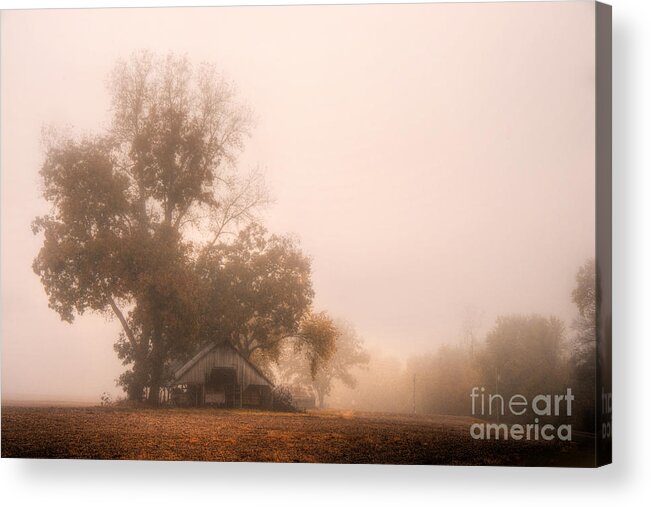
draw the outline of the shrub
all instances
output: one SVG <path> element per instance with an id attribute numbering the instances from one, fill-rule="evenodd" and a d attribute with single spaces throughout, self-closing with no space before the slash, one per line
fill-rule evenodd
<path id="1" fill-rule="evenodd" d="M 100 398 L 101 403 L 100 403 L 102 407 L 107 407 L 112 405 L 113 403 L 112 398 L 110 394 L 106 392 L 103 392 Z"/>
<path id="2" fill-rule="evenodd" d="M 290 391 L 286 386 L 281 385 L 273 388 L 272 392 L 273 396 L 272 410 L 277 411 L 292 412 L 296 412 L 300 411 L 293 405 L 292 395 Z"/>

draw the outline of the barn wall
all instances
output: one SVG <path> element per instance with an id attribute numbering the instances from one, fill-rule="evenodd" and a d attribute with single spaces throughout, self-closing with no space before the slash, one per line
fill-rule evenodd
<path id="1" fill-rule="evenodd" d="M 204 356 L 178 379 L 176 383 L 198 383 L 203 384 L 205 380 L 205 374 L 210 372 L 213 367 L 236 367 L 238 382 L 245 388 L 250 385 L 269 385 L 269 383 L 257 372 L 234 350 L 229 346 L 217 346 Z"/>

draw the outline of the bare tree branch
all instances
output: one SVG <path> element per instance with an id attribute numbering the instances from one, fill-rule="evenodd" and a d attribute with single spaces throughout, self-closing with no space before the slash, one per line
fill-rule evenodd
<path id="1" fill-rule="evenodd" d="M 230 182 L 231 192 L 222 199 L 223 205 L 217 209 L 213 216 L 214 225 L 213 226 L 214 233 L 212 239 L 208 244 L 210 246 L 214 245 L 222 235 L 228 232 L 227 229 L 232 226 L 236 226 L 245 221 L 250 221 L 254 219 L 256 211 L 272 202 L 264 183 L 263 178 L 259 171 L 255 170 L 250 173 L 241 183 L 237 182 Z"/>

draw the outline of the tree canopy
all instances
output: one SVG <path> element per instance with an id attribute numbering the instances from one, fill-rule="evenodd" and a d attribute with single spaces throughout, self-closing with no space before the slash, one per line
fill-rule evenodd
<path id="1" fill-rule="evenodd" d="M 291 238 L 270 234 L 259 224 L 251 224 L 240 232 L 235 241 L 213 245 L 203 250 L 197 262 L 198 277 L 204 284 L 206 291 L 201 303 L 207 307 L 203 315 L 203 336 L 218 336 L 231 342 L 248 358 L 253 358 L 261 366 L 277 361 L 283 343 L 290 338 L 301 348 L 315 368 L 318 362 L 327 360 L 334 350 L 335 328 L 326 313 L 312 313 L 312 302 L 314 295 L 311 279 L 310 259 L 306 257 Z"/>
<path id="2" fill-rule="evenodd" d="M 536 315 L 520 315 L 516 314 L 498 317 L 493 330 L 487 335 L 484 348 L 479 357 L 479 365 L 484 386 L 495 386 L 495 391 L 504 394 L 522 393 L 526 396 L 533 395 L 543 392 L 555 392 L 564 385 L 566 371 L 564 354 L 565 330 L 563 323 L 557 317 Z"/>
<path id="3" fill-rule="evenodd" d="M 194 65 L 186 58 L 173 55 L 158 57 L 147 51 L 117 63 L 108 81 L 112 100 L 111 126 L 102 134 L 75 139 L 60 137 L 49 141 L 42 170 L 43 196 L 50 204 L 49 213 L 34 220 L 33 231 L 43 235 L 43 245 L 32 266 L 43 283 L 51 307 L 67 322 L 90 310 L 116 316 L 123 329 L 115 347 L 121 360 L 133 367 L 120 378 L 131 396 L 137 399 L 148 385 L 151 403 L 156 405 L 167 362 L 187 354 L 204 340 L 224 336 L 248 355 L 261 350 L 273 355 L 274 345 L 288 335 L 303 336 L 315 361 L 328 356 L 329 342 L 327 329 L 316 337 L 310 330 L 319 317 L 309 313 L 313 296 L 309 261 L 288 238 L 267 235 L 261 227 L 250 225 L 269 199 L 258 171 L 242 174 L 235 163 L 251 127 L 251 111 L 238 101 L 234 88 L 210 64 Z"/>

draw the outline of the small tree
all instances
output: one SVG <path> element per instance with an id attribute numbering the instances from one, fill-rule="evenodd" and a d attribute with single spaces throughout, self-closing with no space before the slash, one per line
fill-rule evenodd
<path id="1" fill-rule="evenodd" d="M 312 383 L 317 394 L 319 407 L 324 408 L 326 396 L 330 394 L 334 382 L 338 381 L 350 388 L 356 387 L 357 382 L 352 369 L 367 365 L 370 358 L 368 352 L 364 349 L 362 341 L 351 324 L 340 320 L 337 324 L 336 349 L 331 359 L 320 366 L 316 372 Z"/>
<path id="2" fill-rule="evenodd" d="M 281 382 L 312 387 L 317 397 L 317 402 L 320 408 L 324 408 L 326 397 L 330 394 L 334 384 L 337 380 L 349 388 L 354 388 L 357 382 L 354 373 L 355 368 L 363 367 L 369 363 L 370 358 L 368 352 L 364 349 L 363 342 L 351 324 L 343 321 L 336 321 L 334 352 L 328 360 L 316 362 L 306 362 L 303 358 L 296 354 L 296 346 L 286 349 L 276 371 L 276 376 Z M 317 334 L 318 328 L 313 333 Z"/>

